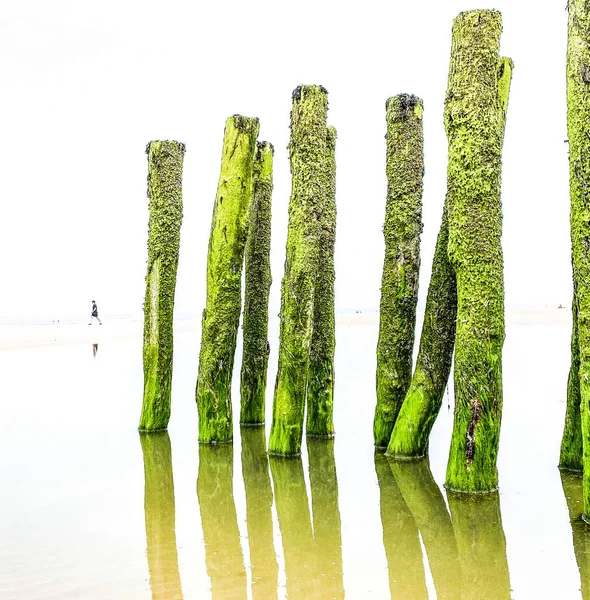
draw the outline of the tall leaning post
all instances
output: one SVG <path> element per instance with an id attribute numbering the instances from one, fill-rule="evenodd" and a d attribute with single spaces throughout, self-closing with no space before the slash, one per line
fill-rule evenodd
<path id="1" fill-rule="evenodd" d="M 226 121 L 223 145 L 220 176 L 214 207 L 211 232 L 208 249 L 206 306 L 202 319 L 202 334 L 196 394 L 199 419 L 199 443 L 223 443 L 232 441 L 232 423 L 231 384 L 238 327 L 241 310 L 241 280 L 248 226 L 248 212 L 252 194 L 253 162 L 259 126 L 258 119 L 235 115 Z"/>
<path id="2" fill-rule="evenodd" d="M 330 438 L 334 435 L 333 412 L 335 337 L 335 265 L 334 260 L 336 229 L 336 162 L 335 158 L 336 132 L 335 127 L 328 127 L 326 133 L 326 152 L 323 168 L 325 181 L 322 196 L 318 200 L 319 244 L 319 266 L 315 285 L 313 333 L 311 344 L 308 375 L 306 436 L 320 438 Z"/>
<path id="3" fill-rule="evenodd" d="M 171 410 L 171 394 L 173 359 L 173 314 L 182 218 L 182 174 L 185 145 L 176 141 L 152 141 L 147 145 L 148 165 L 149 228 L 148 241 L 148 259 L 144 308 L 143 362 L 144 372 L 144 394 L 139 426 L 140 431 L 166 430 L 169 422 Z"/>
<path id="4" fill-rule="evenodd" d="M 502 408 L 502 349 L 505 336 L 503 262 L 502 250 L 501 162 L 505 119 L 512 72 L 512 60 L 499 57 L 502 16 L 495 10 L 475 10 L 461 13 L 453 23 L 451 62 L 445 108 L 445 127 L 448 139 L 449 259 L 456 273 L 458 302 L 454 375 L 455 399 L 454 425 L 446 477 L 446 488 L 458 492 L 492 492 L 498 488 L 497 462 Z"/>
<path id="5" fill-rule="evenodd" d="M 374 418 L 374 443 L 377 449 L 386 449 L 396 420 L 411 381 L 412 373 L 412 356 L 414 340 L 420 261 L 420 237 L 422 230 L 422 200 L 424 165 L 423 140 L 423 101 L 412 95 L 402 94 L 389 99 L 386 104 L 387 136 L 387 151 L 386 166 L 388 185 L 384 228 L 385 252 L 381 290 L 379 335 L 377 349 L 377 370 L 376 377 L 377 403 Z"/>
<path id="6" fill-rule="evenodd" d="M 265 399 L 268 361 L 270 349 L 268 338 L 268 304 L 272 280 L 270 264 L 271 229 L 271 206 L 273 182 L 273 145 L 267 142 L 258 142 L 253 167 L 253 196 L 250 211 L 248 237 L 245 253 L 245 294 L 243 324 L 243 351 L 240 389 L 241 401 L 240 424 L 251 426 L 265 424 Z"/>
<path id="7" fill-rule="evenodd" d="M 291 117 L 291 134 L 289 147 L 292 181 L 292 188 L 290 200 L 285 269 L 281 290 L 280 333 L 279 357 L 273 404 L 273 413 L 269 447 L 269 454 L 288 456 L 298 456 L 301 450 L 308 370 L 313 329 L 315 284 L 317 277 L 319 260 L 319 228 L 316 212 L 317 204 L 323 193 L 323 173 L 327 139 L 327 90 L 321 86 L 307 85 L 298 87 L 294 90 Z"/>
<path id="8" fill-rule="evenodd" d="M 577 302 L 577 317 L 579 352 L 579 379 L 581 406 L 581 423 L 583 454 L 583 470 L 584 520 L 590 523 L 590 228 L 588 224 L 588 215 L 590 211 L 590 198 L 588 194 L 588 186 L 590 182 L 590 138 L 587 133 L 590 120 L 590 5 L 584 0 L 569 0 L 567 62 L 566 66 L 567 88 L 567 110 L 570 172 L 571 234 L 573 262 L 573 273 Z M 576 358 L 573 352 L 572 361 Z"/>

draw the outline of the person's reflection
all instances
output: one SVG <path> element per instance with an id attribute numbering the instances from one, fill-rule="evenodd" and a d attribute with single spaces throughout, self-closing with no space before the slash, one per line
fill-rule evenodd
<path id="1" fill-rule="evenodd" d="M 272 506 L 272 494 L 268 461 L 265 444 L 265 427 L 241 427 L 242 453 L 242 470 L 245 489 L 247 522 L 247 526 L 252 574 L 252 599 L 269 600 L 277 597 L 278 573 L 278 568 L 273 541 Z"/>
<path id="2" fill-rule="evenodd" d="M 444 498 L 431 473 L 428 457 L 417 461 L 391 461 L 390 465 L 397 484 L 419 530 L 426 552 L 438 600 L 461 598 L 461 583 L 457 545 L 451 521 Z"/>
<path id="3" fill-rule="evenodd" d="M 582 521 L 581 517 L 583 510 L 583 485 L 582 478 L 567 472 L 561 471 L 561 477 L 563 489 L 567 504 L 572 530 L 574 552 L 580 575 L 581 585 L 581 591 L 583 600 L 590 600 L 590 532 L 587 524 Z"/>
<path id="4" fill-rule="evenodd" d="M 210 445 L 199 444 L 199 461 L 197 485 L 197 492 L 200 509 L 205 547 L 205 557 L 212 588 L 212 598 L 226 600 L 247 598 L 246 577 L 242 549 L 240 543 L 239 532 L 233 493 L 233 444 Z"/>
<path id="5" fill-rule="evenodd" d="M 380 506 L 383 531 L 383 538 L 388 566 L 391 598 L 414 600 L 429 598 L 426 585 L 422 550 L 420 544 L 417 525 L 400 491 L 387 458 L 383 454 L 375 452 L 375 467 L 380 490 Z"/>
<path id="6" fill-rule="evenodd" d="M 307 439 L 307 445 L 309 460 L 309 471 L 312 501 L 313 525 L 313 530 L 316 552 L 316 567 L 318 574 L 317 585 L 321 593 L 319 597 L 332 600 L 344 598 L 342 563 L 341 522 L 338 504 L 338 488 L 336 470 L 334 458 L 334 439 L 327 440 Z"/>
<path id="7" fill-rule="evenodd" d="M 98 350 L 98 343 L 94 343 L 93 345 L 92 343 L 93 357 L 96 357 Z"/>
<path id="8" fill-rule="evenodd" d="M 286 576 L 287 597 L 295 600 L 321 597 L 315 588 L 317 567 L 315 563 L 315 556 L 307 493 L 301 458 L 285 458 L 270 456 L 270 464 L 274 489 L 275 501 L 282 541 Z"/>
<path id="9" fill-rule="evenodd" d="M 460 560 L 462 583 L 462 600 L 499 600 L 511 598 L 505 538 L 501 520 L 500 499 L 498 492 L 478 495 L 460 494 L 447 492 L 447 496 Z"/>
<path id="10" fill-rule="evenodd" d="M 175 529 L 175 504 L 170 441 L 167 431 L 148 433 L 139 433 L 143 455 L 145 482 L 144 505 L 148 564 L 150 576 L 150 584 L 153 600 L 182 600 L 181 582 L 179 573 Z"/>

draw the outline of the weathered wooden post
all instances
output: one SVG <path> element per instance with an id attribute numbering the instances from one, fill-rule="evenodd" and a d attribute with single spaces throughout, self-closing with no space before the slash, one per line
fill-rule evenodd
<path id="1" fill-rule="evenodd" d="M 214 207 L 207 265 L 207 298 L 202 320 L 202 334 L 196 395 L 199 417 L 199 442 L 204 443 L 220 443 L 233 441 L 232 420 L 231 385 L 237 334 L 241 309 L 241 280 L 248 223 L 248 211 L 252 195 L 252 180 L 254 155 L 259 126 L 258 119 L 234 115 L 227 120 L 225 129 L 219 182 Z"/>
<path id="2" fill-rule="evenodd" d="M 320 229 L 316 212 L 317 207 L 326 192 L 324 188 L 324 175 L 327 138 L 326 130 L 327 110 L 327 92 L 322 86 L 300 86 L 294 90 L 291 117 L 290 157 L 292 180 L 285 268 L 281 291 L 280 340 L 278 366 L 273 405 L 273 417 L 268 452 L 275 455 L 294 456 L 300 454 L 301 446 L 311 344 L 313 331 L 315 283 L 317 278 L 319 261 L 319 241 Z"/>
<path id="3" fill-rule="evenodd" d="M 245 253 L 245 295 L 243 325 L 243 350 L 241 376 L 241 406 L 240 423 L 244 425 L 262 425 L 265 420 L 265 400 L 268 360 L 270 348 L 268 340 L 268 306 L 270 290 L 272 281 L 270 265 L 271 221 L 271 206 L 273 182 L 273 145 L 267 142 L 258 142 L 253 167 L 253 195 L 250 212 L 248 237 Z"/>
<path id="4" fill-rule="evenodd" d="M 512 62 L 499 56 L 502 19 L 499 12 L 491 10 L 475 10 L 461 13 L 454 21 L 449 79 L 445 108 L 445 121 L 449 150 L 448 155 L 449 259 L 456 273 L 458 302 L 454 375 L 455 401 L 454 425 L 446 479 L 447 489 L 464 492 L 492 492 L 498 485 L 497 462 L 502 406 L 502 348 L 504 340 L 504 297 L 503 260 L 501 243 L 502 213 L 500 192 L 501 176 L 501 162 L 505 117 L 511 80 Z"/>
<path id="5" fill-rule="evenodd" d="M 384 230 L 385 254 L 381 291 L 379 336 L 377 348 L 377 372 L 376 376 L 377 402 L 374 420 L 374 444 L 379 449 L 387 448 L 393 428 L 410 383 L 412 375 L 412 355 L 414 340 L 420 259 L 420 237 L 422 230 L 422 198 L 424 165 L 423 142 L 423 102 L 415 96 L 401 94 L 388 100 L 386 104 L 387 136 L 387 154 L 386 165 L 388 184 Z"/>
<path id="6" fill-rule="evenodd" d="M 306 435 L 328 439 L 334 435 L 333 412 L 335 338 L 335 267 L 334 260 L 336 225 L 336 162 L 335 158 L 336 132 L 335 127 L 327 127 L 325 154 L 323 168 L 323 192 L 318 199 L 319 246 L 318 269 L 315 285 L 314 304 L 313 333 L 311 343 L 308 375 Z"/>
<path id="7" fill-rule="evenodd" d="M 143 349 L 144 383 L 143 403 L 139 427 L 139 431 L 153 431 L 166 429 L 170 418 L 173 359 L 173 314 L 182 218 L 182 173 L 185 145 L 175 141 L 152 141 L 147 145 L 148 165 L 149 230 L 148 239 L 148 262 L 144 308 L 144 326 Z"/>

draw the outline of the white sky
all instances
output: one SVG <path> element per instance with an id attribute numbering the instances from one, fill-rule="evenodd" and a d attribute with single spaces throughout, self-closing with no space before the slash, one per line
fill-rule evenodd
<path id="1" fill-rule="evenodd" d="M 184 216 L 175 310 L 199 314 L 204 306 L 206 255 L 225 119 L 236 112 L 261 118 L 260 137 L 276 145 L 272 253 L 273 285 L 271 305 L 278 307 L 284 259 L 290 179 L 287 152 L 292 89 L 301 83 L 323 84 L 329 91 L 329 122 L 337 128 L 337 308 L 377 308 L 383 256 L 382 228 L 385 208 L 385 100 L 401 91 L 421 96 L 425 105 L 425 180 L 420 297 L 424 303 L 446 186 L 446 140 L 442 119 L 453 17 L 462 10 L 487 7 L 502 10 L 504 21 L 502 52 L 516 61 L 504 148 L 503 190 L 506 297 L 508 307 L 571 305 L 571 287 L 565 86 L 566 0 L 540 3 L 529 0 L 496 0 L 493 5 L 452 0 L 335 2 L 300 0 L 288 4 L 271 0 L 202 2 L 185 0 L 20 0 L 0 3 L 0 62 L 2 89 L 0 164 L 2 170 L 0 233 L 1 278 L 0 317 L 87 315 L 90 300 L 96 299 L 103 314 L 141 313 L 147 252 L 146 143 L 153 139 L 176 139 L 187 144 L 184 167 Z"/>

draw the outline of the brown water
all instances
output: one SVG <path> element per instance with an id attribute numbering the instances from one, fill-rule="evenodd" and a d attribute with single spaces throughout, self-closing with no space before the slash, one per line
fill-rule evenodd
<path id="1" fill-rule="evenodd" d="M 235 444 L 214 447 L 198 446 L 194 396 L 199 336 L 183 334 L 176 337 L 173 412 L 169 433 L 141 435 L 136 432 L 142 389 L 141 347 L 138 341 L 101 341 L 99 348 L 77 344 L 0 353 L 3 432 L 0 443 L 0 599 L 66 599 L 319 598 L 456 598 L 461 599 L 590 598 L 590 529 L 581 522 L 581 480 L 557 471 L 569 353 L 569 324 L 562 319 L 548 325 L 532 321 L 509 323 L 504 359 L 505 405 L 499 464 L 501 493 L 469 498 L 445 493 L 443 484 L 452 422 L 447 397 L 432 436 L 429 462 L 392 463 L 372 450 L 371 427 L 374 404 L 374 353 L 377 331 L 375 325 L 338 326 L 335 442 L 308 441 L 299 460 L 266 459 L 264 430 L 235 428 Z"/>

